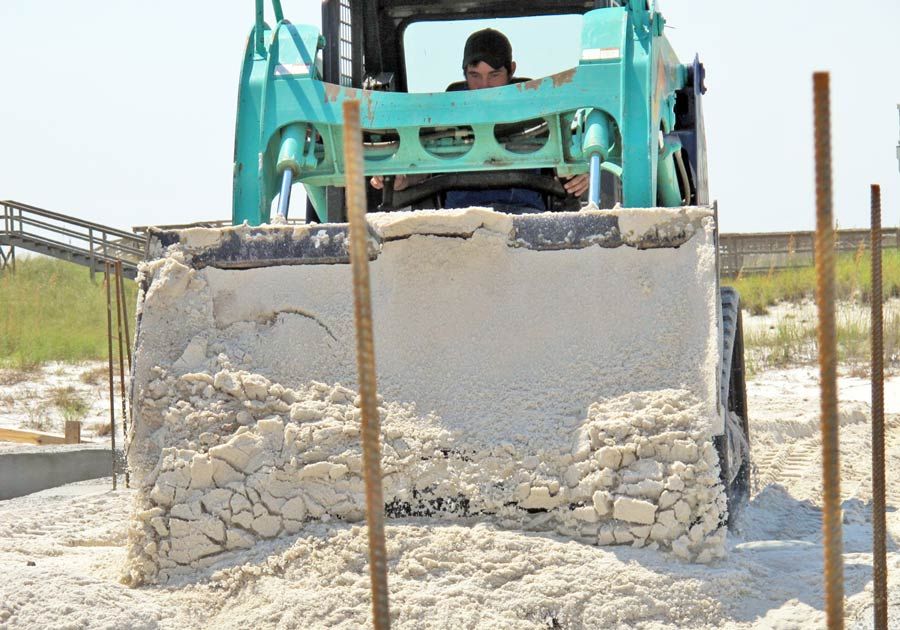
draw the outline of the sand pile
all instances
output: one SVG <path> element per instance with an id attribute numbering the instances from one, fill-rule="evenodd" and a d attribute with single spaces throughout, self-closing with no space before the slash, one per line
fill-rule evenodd
<path id="1" fill-rule="evenodd" d="M 680 557 L 706 562 L 723 554 L 725 533 L 722 524 L 725 501 L 712 442 L 697 426 L 702 406 L 686 391 L 666 390 L 631 394 L 592 405 L 577 430 L 560 427 L 565 447 L 525 452 L 506 442 L 490 450 L 472 451 L 435 416 L 417 416 L 413 406 L 387 402 L 382 407 L 384 492 L 388 516 L 489 517 L 503 527 L 535 531 L 553 531 L 585 542 L 671 548 Z M 224 367 L 214 375 L 194 372 L 177 378 L 159 370 L 142 400 L 142 421 L 173 448 L 153 441 L 132 447 L 132 462 L 155 462 L 152 468 L 135 470 L 141 483 L 131 535 L 128 581 L 133 584 L 167 579 L 213 565 L 230 551 L 249 548 L 264 539 L 296 534 L 309 522 L 337 518 L 352 522 L 363 521 L 365 504 L 360 445 L 360 414 L 353 390 L 316 383 L 297 389 L 286 388 L 261 376 Z"/>

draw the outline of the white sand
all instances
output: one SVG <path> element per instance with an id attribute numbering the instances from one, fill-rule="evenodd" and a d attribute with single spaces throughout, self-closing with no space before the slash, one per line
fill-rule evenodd
<path id="1" fill-rule="evenodd" d="M 7 383 L 0 386 L 0 428 L 7 428 L 45 432 L 62 436 L 64 432 L 65 418 L 62 410 L 53 403 L 55 390 L 66 390 L 86 404 L 85 416 L 73 418 L 82 421 L 81 440 L 93 446 L 109 448 L 109 435 L 99 437 L 96 430 L 101 425 L 109 423 L 109 384 L 106 375 L 107 362 L 91 361 L 77 364 L 51 362 L 40 367 L 33 373 L 24 373 L 9 369 L 0 369 L 0 382 Z M 119 431 L 118 446 L 122 445 L 120 388 L 117 376 L 114 388 L 114 401 L 117 426 Z M 21 450 L 23 445 L 9 442 L 0 442 L 0 452 Z M 92 376 L 99 371 L 104 375 L 94 383 L 83 380 L 84 375 Z"/>
<path id="2" fill-rule="evenodd" d="M 649 549 L 593 546 L 542 533 L 505 531 L 486 523 L 389 522 L 388 529 L 392 610 L 397 628 L 554 628 L 638 627 L 649 628 L 811 628 L 823 626 L 820 517 L 817 489 L 819 458 L 816 451 L 817 402 L 813 374 L 805 368 L 763 375 L 750 383 L 749 391 L 755 424 L 753 448 L 761 486 L 745 513 L 739 533 L 728 536 L 728 558 L 708 566 L 682 562 Z M 333 522 L 311 526 L 293 539 L 268 542 L 185 583 L 129 589 L 117 582 L 125 557 L 126 528 L 133 492 L 97 493 L 94 485 L 86 484 L 87 494 L 73 497 L 71 487 L 3 502 L 0 520 L 0 627 L 4 628 L 293 628 L 355 628 L 363 625 L 369 614 L 365 529 L 358 525 Z M 846 406 L 842 428 L 845 564 L 848 627 L 865 627 L 871 614 L 871 571 L 868 474 L 868 443 L 865 405 Z M 889 481 L 892 491 L 888 516 L 892 537 L 900 534 L 896 480 L 900 471 L 900 418 L 892 414 L 889 424 Z M 892 615 L 900 608 L 900 555 L 892 538 L 889 559 Z M 781 420 L 789 420 L 790 430 L 781 430 Z"/>

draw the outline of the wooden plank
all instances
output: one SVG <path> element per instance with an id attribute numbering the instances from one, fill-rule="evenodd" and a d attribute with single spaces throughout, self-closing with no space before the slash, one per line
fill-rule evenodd
<path id="1" fill-rule="evenodd" d="M 7 441 L 11 442 L 33 444 L 38 445 L 63 444 L 67 443 L 65 437 L 46 433 L 4 428 L 0 428 L 0 441 Z"/>

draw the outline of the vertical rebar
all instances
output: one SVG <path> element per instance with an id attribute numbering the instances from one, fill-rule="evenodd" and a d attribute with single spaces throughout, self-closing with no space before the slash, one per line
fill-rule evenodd
<path id="1" fill-rule="evenodd" d="M 115 433 L 115 427 L 114 384 L 113 354 L 112 333 L 111 280 L 111 272 L 109 260 L 104 260 L 104 280 L 106 287 L 107 323 L 108 351 L 109 402 L 110 412 L 111 449 L 112 461 L 112 479 L 113 491 L 117 487 L 116 464 Z"/>
<path id="2" fill-rule="evenodd" d="M 132 362 L 131 340 L 129 322 L 127 303 L 125 299 L 124 276 L 122 268 L 121 260 L 117 260 L 117 273 L 119 280 L 119 288 L 123 298 L 121 306 L 124 326 L 125 338 L 124 337 L 128 368 L 130 373 Z"/>
<path id="3" fill-rule="evenodd" d="M 815 262 L 817 279 L 816 292 L 818 319 L 818 345 L 821 397 L 821 421 L 823 468 L 823 528 L 825 604 L 828 629 L 843 629 L 843 584 L 838 417 L 834 299 L 834 237 L 832 199 L 830 125 L 829 73 L 818 72 L 813 75 L 814 93 L 815 176 L 816 190 L 816 223 Z"/>
<path id="4" fill-rule="evenodd" d="M 388 629 L 390 625 L 387 582 L 387 563 L 384 533 L 384 508 L 381 465 L 380 420 L 377 405 L 376 380 L 368 256 L 368 229 L 366 219 L 366 194 L 363 184 L 364 179 L 363 154 L 359 101 L 350 100 L 343 103 L 345 170 L 350 240 L 349 244 L 353 279 L 357 341 L 357 361 L 361 403 L 363 464 L 366 493 L 370 573 L 372 589 L 373 619 L 376 630 Z"/>
<path id="5" fill-rule="evenodd" d="M 122 311 L 124 299 L 122 292 L 121 274 L 122 269 L 120 260 L 116 260 L 114 268 L 115 272 L 116 294 L 116 311 L 119 376 L 122 426 L 123 430 L 123 446 L 127 438 L 128 428 L 128 419 L 126 405 L 126 396 L 124 362 L 123 337 L 123 318 Z M 130 487 L 130 480 L 127 468 L 124 472 L 126 488 Z"/>
<path id="6" fill-rule="evenodd" d="M 871 335 L 872 437 L 872 493 L 873 497 L 872 518 L 873 529 L 874 625 L 875 630 L 887 630 L 887 624 L 886 508 L 884 405 L 883 358 L 883 309 L 881 209 L 880 185 L 871 185 L 872 294 L 871 305 Z"/>

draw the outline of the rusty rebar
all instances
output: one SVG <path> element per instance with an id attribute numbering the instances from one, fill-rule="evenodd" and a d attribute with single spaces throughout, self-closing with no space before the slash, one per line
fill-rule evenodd
<path id="1" fill-rule="evenodd" d="M 832 199 L 830 123 L 829 73 L 818 72 L 813 74 L 814 94 L 815 180 L 816 188 L 816 224 L 815 263 L 817 279 L 816 292 L 818 319 L 818 349 L 820 373 L 823 480 L 823 531 L 825 602 L 827 625 L 829 629 L 843 628 L 843 571 L 840 490 L 839 436 L 837 388 L 837 366 L 834 301 L 835 289 L 834 237 Z"/>
<path id="2" fill-rule="evenodd" d="M 368 256 L 368 231 L 366 219 L 366 195 L 364 183 L 363 153 L 359 101 L 350 100 L 343 103 L 346 186 L 350 240 L 349 244 L 352 270 L 357 338 L 357 362 L 361 403 L 363 464 L 366 494 L 370 573 L 372 589 L 373 619 L 376 630 L 388 629 L 390 625 L 388 600 L 387 569 L 384 529 L 384 507 L 381 464 L 380 421 L 377 405 L 376 378 Z"/>
<path id="3" fill-rule="evenodd" d="M 127 303 L 125 299 L 126 294 L 124 287 L 124 275 L 122 272 L 122 265 L 121 260 L 117 260 L 117 273 L 119 281 L 119 289 L 123 298 L 121 305 L 124 326 L 125 338 L 125 347 L 127 355 L 127 364 L 130 373 L 132 363 L 132 358 L 131 339 L 128 312 Z"/>
<path id="4" fill-rule="evenodd" d="M 871 185 L 871 232 L 872 256 L 871 273 L 872 279 L 871 320 L 872 454 L 872 487 L 873 563 L 874 629 L 887 630 L 887 613 L 886 511 L 884 404 L 883 357 L 883 313 L 881 204 L 880 185 Z"/>
<path id="5" fill-rule="evenodd" d="M 129 322 L 129 315 L 124 284 L 124 275 L 120 270 L 119 279 L 120 289 L 123 297 L 122 304 L 122 308 L 125 336 L 124 340 L 127 357 L 128 372 L 130 375 L 132 368 L 132 340 Z M 129 396 L 127 408 L 129 417 L 133 417 L 133 403 Z M 128 450 L 127 433 L 127 428 L 123 431 L 126 437 L 123 445 L 126 455 Z M 130 487 L 129 471 L 126 463 L 125 471 L 126 477 L 126 486 Z M 121 259 L 119 263 L 121 267 Z"/>
<path id="6" fill-rule="evenodd" d="M 116 305 L 117 339 L 120 393 L 121 407 L 121 414 L 123 433 L 123 445 L 126 438 L 127 440 L 128 426 L 127 406 L 126 396 L 124 362 L 123 339 L 123 322 L 124 318 L 122 309 L 124 305 L 124 297 L 122 293 L 122 284 L 121 279 L 122 271 L 121 260 L 116 260 L 114 267 L 115 272 L 116 294 Z M 127 468 L 124 472 L 126 488 L 130 487 L 130 480 Z"/>
<path id="7" fill-rule="evenodd" d="M 113 491 L 117 488 L 115 434 L 114 376 L 113 359 L 111 288 L 112 275 L 109 261 L 107 259 L 104 263 L 104 280 L 106 287 L 107 325 L 108 351 L 109 402 L 110 410 L 110 419 L 112 467 L 112 481 Z"/>

